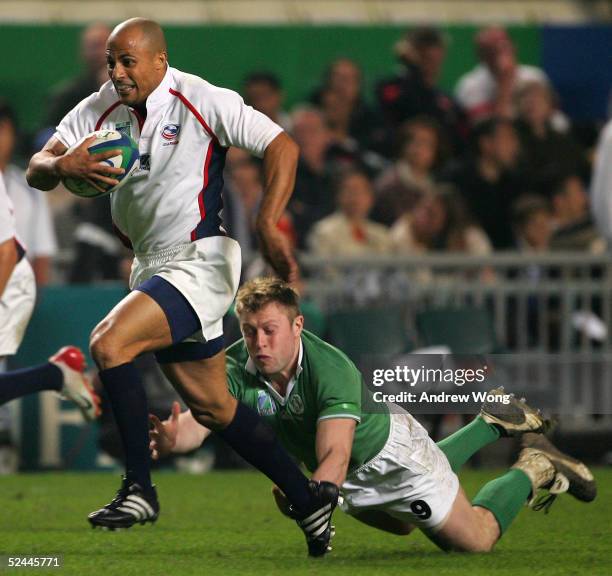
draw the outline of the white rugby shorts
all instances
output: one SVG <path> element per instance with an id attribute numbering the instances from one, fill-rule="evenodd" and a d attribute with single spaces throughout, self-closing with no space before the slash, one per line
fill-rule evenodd
<path id="1" fill-rule="evenodd" d="M 370 510 L 378 510 L 430 532 L 440 529 L 450 512 L 459 488 L 459 482 L 446 457 L 429 436 L 426 430 L 407 412 L 391 414 L 391 427 L 389 437 L 381 451 L 371 460 L 349 474 L 342 486 L 344 500 L 340 507 L 344 512 L 353 515 Z"/>
<path id="2" fill-rule="evenodd" d="M 34 308 L 36 296 L 36 284 L 33 271 L 25 255 L 15 267 L 0 299 L 0 357 L 11 355 L 16 353 L 22 341 Z"/>
<path id="3" fill-rule="evenodd" d="M 135 254 L 130 277 L 130 288 L 134 289 L 153 276 L 159 276 L 171 284 L 184 296 L 198 317 L 202 330 L 183 341 L 188 342 L 207 342 L 223 335 L 222 319 L 232 304 L 239 285 L 241 269 L 241 253 L 239 244 L 231 238 L 224 236 L 213 236 L 197 240 L 188 244 L 148 254 Z"/>

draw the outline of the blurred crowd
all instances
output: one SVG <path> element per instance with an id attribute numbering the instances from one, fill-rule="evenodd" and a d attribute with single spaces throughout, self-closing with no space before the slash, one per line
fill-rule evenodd
<path id="1" fill-rule="evenodd" d="M 448 48 L 444 34 L 429 26 L 410 30 L 394 47 L 399 66 L 397 75 L 377 80 L 373 94 L 366 94 L 359 63 L 344 57 L 330 62 L 316 90 L 292 110 L 285 110 L 282 80 L 268 70 L 255 71 L 244 78 L 240 91 L 246 102 L 282 126 L 298 143 L 301 151 L 294 193 L 279 226 L 296 249 L 322 256 L 352 256 L 380 254 L 418 255 L 442 251 L 484 255 L 500 250 L 535 252 L 566 250 L 602 253 L 607 246 L 591 219 L 588 194 L 598 131 L 578 129 L 563 112 L 552 84 L 542 69 L 519 63 L 513 42 L 504 29 L 492 26 L 478 31 L 473 45 L 480 63 L 458 80 L 453 93 L 446 93 L 438 84 Z M 60 250 L 71 255 L 61 279 L 73 283 L 125 278 L 127 256 L 114 234 L 107 198 L 82 201 L 61 189 L 45 195 L 28 187 L 16 156 L 18 150 L 27 158 L 14 112 L 8 104 L 0 104 L 0 167 L 16 208 L 18 228 L 31 256 L 39 283 L 44 284 L 50 278 L 50 261 Z M 234 148 L 227 154 L 223 219 L 227 230 L 242 245 L 247 277 L 263 272 L 265 266 L 258 257 L 254 223 L 263 189 L 261 162 Z M 97 23 L 85 29 L 81 39 L 83 74 L 51 90 L 44 128 L 33 138 L 35 147 L 42 146 L 64 114 L 107 79 L 104 47 L 110 29 Z"/>

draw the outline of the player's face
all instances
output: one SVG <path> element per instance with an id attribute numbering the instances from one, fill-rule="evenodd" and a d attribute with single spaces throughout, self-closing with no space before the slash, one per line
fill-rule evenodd
<path id="1" fill-rule="evenodd" d="M 243 312 L 240 317 L 240 324 L 249 355 L 252 359 L 260 373 L 269 378 L 279 375 L 288 376 L 298 356 L 300 337 L 303 325 L 303 316 L 298 316 L 292 320 L 288 309 L 276 303 L 270 303 L 254 313 Z"/>
<path id="2" fill-rule="evenodd" d="M 129 106 L 136 106 L 145 104 L 147 98 L 156 87 L 162 82 L 166 69 L 166 54 L 162 52 L 154 52 L 146 41 L 138 31 L 130 30 L 111 36 L 108 40 L 106 53 L 108 73 L 116 89 L 121 102 Z"/>

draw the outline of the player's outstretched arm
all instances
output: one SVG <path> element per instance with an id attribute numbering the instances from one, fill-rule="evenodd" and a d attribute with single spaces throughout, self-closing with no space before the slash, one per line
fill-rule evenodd
<path id="1" fill-rule="evenodd" d="M 264 193 L 257 219 L 256 226 L 262 252 L 264 256 L 278 275 L 286 281 L 293 282 L 297 280 L 298 274 L 298 268 L 287 239 L 277 228 L 277 224 L 283 213 L 294 188 L 299 152 L 299 146 L 283 131 L 266 148 L 263 159 Z"/>
<path id="2" fill-rule="evenodd" d="M 83 141 L 79 146 L 69 152 L 66 146 L 55 137 L 51 137 L 41 151 L 32 156 L 26 174 L 26 178 L 30 186 L 45 191 L 55 188 L 63 177 L 82 178 L 101 191 L 105 190 L 96 183 L 103 182 L 114 186 L 119 182 L 111 176 L 124 173 L 124 169 L 111 166 L 102 161 L 121 154 L 121 150 L 113 150 L 95 154 L 89 154 L 88 148 L 95 139 L 95 135 Z"/>
<path id="3" fill-rule="evenodd" d="M 172 453 L 184 453 L 198 448 L 210 434 L 210 430 L 200 425 L 193 417 L 190 411 L 180 412 L 180 406 L 178 402 L 173 402 L 172 413 L 168 419 L 162 422 L 155 415 L 149 414 L 149 420 L 153 427 L 150 431 L 150 447 L 152 459 L 157 460 L 167 456 Z"/>
<path id="4" fill-rule="evenodd" d="M 345 481 L 351 454 L 356 421 L 349 418 L 331 418 L 319 421 L 317 428 L 316 443 L 316 452 L 319 465 L 312 476 L 313 480 L 331 482 L 339 486 Z"/>

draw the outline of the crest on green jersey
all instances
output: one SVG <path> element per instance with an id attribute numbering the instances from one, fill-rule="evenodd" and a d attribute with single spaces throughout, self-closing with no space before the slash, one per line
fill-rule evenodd
<path id="1" fill-rule="evenodd" d="M 302 398 L 297 393 L 293 393 L 289 399 L 288 406 L 292 412 L 296 415 L 302 415 L 304 412 L 304 404 Z"/>
<path id="2" fill-rule="evenodd" d="M 263 416 L 269 416 L 275 414 L 276 410 L 276 406 L 273 400 L 267 391 L 263 390 L 258 391 L 257 405 L 257 409 L 259 414 Z"/>

